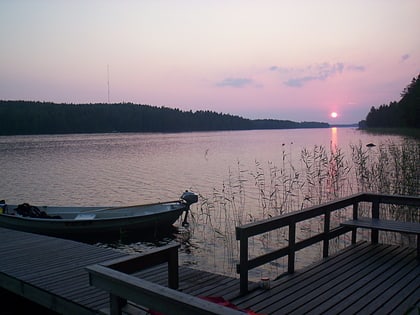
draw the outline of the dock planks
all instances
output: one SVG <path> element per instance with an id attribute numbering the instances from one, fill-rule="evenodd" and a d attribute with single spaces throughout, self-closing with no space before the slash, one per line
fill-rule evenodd
<path id="1" fill-rule="evenodd" d="M 89 265 L 128 255 L 123 253 L 73 241 L 39 235 L 0 228 L 0 254 L 0 286 L 9 291 L 59 313 L 88 314 L 96 314 L 97 310 L 104 307 L 108 304 L 109 298 L 107 294 L 89 285 L 88 274 L 84 268 Z"/>
<path id="2" fill-rule="evenodd" d="M 197 296 L 222 296 L 242 308 L 248 308 L 261 314 L 349 314 L 359 313 L 382 314 L 403 314 L 411 309 L 414 315 L 420 307 L 420 264 L 416 257 L 415 249 L 388 245 L 372 245 L 368 243 L 359 243 L 348 248 L 329 258 L 323 260 L 291 275 L 285 275 L 271 282 L 271 289 L 266 291 L 254 287 L 247 295 L 239 296 L 239 279 L 210 273 L 183 266 L 179 269 L 180 291 Z M 0 244 L 0 286 L 46 307 L 63 314 L 97 314 L 107 310 L 109 306 L 109 296 L 104 292 L 89 285 L 86 266 L 129 255 L 111 249 L 107 249 L 72 241 L 0 228 L 0 236 L 2 240 Z M 166 286 L 167 282 L 166 265 L 161 265 L 133 274 L 146 280 Z M 139 308 L 131 304 L 129 309 L 139 313 Z"/>
<path id="3" fill-rule="evenodd" d="M 420 298 L 418 294 L 420 287 L 420 265 L 416 257 L 415 249 L 386 245 L 371 245 L 367 242 L 353 247 L 310 267 L 272 282 L 272 288 L 268 291 L 256 291 L 232 301 L 242 307 L 247 307 L 264 314 L 353 314 L 357 313 L 376 314 L 400 314 L 406 312 L 413 306 L 420 307 Z"/>
<path id="4" fill-rule="evenodd" d="M 2 241 L 0 245 L 0 287 L 59 313 L 68 314 L 95 314 L 107 312 L 109 307 L 109 295 L 105 292 L 89 285 L 88 274 L 84 267 L 118 258 L 130 255 L 113 250 L 73 241 L 0 228 L 0 237 Z M 190 294 L 207 296 L 211 294 L 218 295 L 234 291 L 239 292 L 239 283 L 237 279 L 197 270 L 181 266 L 179 271 L 180 277 L 180 291 Z M 139 272 L 135 275 L 165 286 L 167 286 L 167 268 L 165 264 Z M 133 307 L 134 311 L 138 313 L 139 309 Z"/>

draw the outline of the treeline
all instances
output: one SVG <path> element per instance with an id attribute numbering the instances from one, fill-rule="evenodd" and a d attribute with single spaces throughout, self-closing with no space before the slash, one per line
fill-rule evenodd
<path id="1" fill-rule="evenodd" d="M 128 103 L 112 104 L 61 104 L 46 102 L 18 101 L 0 101 L 0 135 L 39 134 L 86 133 L 129 132 L 173 132 L 196 131 L 269 129 L 312 128 L 320 128 L 329 127 L 328 123 L 308 122 L 297 122 L 278 120 L 251 120 L 237 116 L 209 111 L 183 111 L 175 109 Z"/>
<path id="2" fill-rule="evenodd" d="M 417 78 L 413 78 L 410 84 L 402 91 L 400 101 L 396 102 L 397 101 L 392 102 L 387 105 L 381 105 L 378 109 L 372 107 L 365 120 L 358 123 L 361 128 L 420 128 L 420 73 Z"/>

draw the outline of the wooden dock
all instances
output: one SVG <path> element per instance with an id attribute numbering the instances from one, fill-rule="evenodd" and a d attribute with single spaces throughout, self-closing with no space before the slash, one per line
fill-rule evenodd
<path id="1" fill-rule="evenodd" d="M 360 243 L 305 269 L 271 282 L 271 290 L 255 288 L 245 295 L 240 297 L 238 279 L 214 274 L 181 266 L 179 272 L 180 283 L 179 291 L 196 296 L 216 296 L 223 297 L 243 309 L 250 309 L 261 314 L 322 314 L 370 313 L 383 314 L 402 314 L 411 309 L 414 315 L 420 305 L 420 265 L 414 248 L 403 248 L 396 246 Z M 10 230 L 0 228 L 0 236 L 2 240 L 0 244 L 0 286 L 5 289 L 62 314 L 93 314 L 109 312 L 109 294 L 90 285 L 86 266 L 117 258 L 128 256 L 123 253 L 77 242 Z M 166 266 L 160 265 L 137 273 L 134 276 L 165 286 L 167 282 Z M 129 307 L 139 314 L 142 308 Z"/>
<path id="2" fill-rule="evenodd" d="M 262 314 L 409 314 L 410 308 L 415 315 L 420 308 L 420 264 L 416 257 L 416 250 L 387 245 L 372 245 L 368 243 L 360 243 L 338 254 L 328 258 L 319 263 L 290 275 L 286 275 L 273 282 L 270 291 L 255 291 L 231 301 L 244 308 L 250 308 Z"/>
<path id="3" fill-rule="evenodd" d="M 103 307 L 109 303 L 109 298 L 107 294 L 89 285 L 88 274 L 84 269 L 87 265 L 98 263 L 106 260 L 124 256 L 125 254 L 77 242 L 0 228 L 0 287 L 42 305 L 59 313 L 70 314 L 95 314 L 97 310 Z"/>
<path id="4" fill-rule="evenodd" d="M 166 314 L 242 314 L 236 311 L 195 297 L 221 297 L 242 309 L 248 309 L 260 314 L 416 314 L 420 311 L 420 262 L 416 247 L 403 247 L 378 243 L 378 231 L 372 232 L 372 242 L 356 242 L 356 229 L 342 224 L 334 227 L 330 226 L 330 217 L 335 210 L 353 205 L 353 219 L 357 219 L 358 202 L 372 202 L 373 218 L 380 220 L 379 209 L 380 204 L 390 203 L 420 205 L 420 197 L 396 197 L 362 194 L 260 222 L 237 227 L 237 236 L 240 241 L 241 255 L 238 267 L 241 279 L 219 275 L 182 266 L 178 267 L 177 246 L 170 246 L 165 249 L 136 256 L 78 242 L 0 228 L 0 287 L 61 314 L 124 314 L 147 314 L 147 310 L 155 307 Z M 289 246 L 261 256 L 250 259 L 246 256 L 248 237 L 285 226 L 289 228 Z M 289 259 L 289 273 L 271 281 L 271 289 L 265 290 L 248 280 L 247 271 L 267 261 L 286 255 Z M 295 251 L 315 243 L 324 242 L 324 259 L 302 270 L 294 270 Z M 308 239 L 295 241 L 295 223 L 321 215 L 325 221 L 323 232 Z M 328 244 L 331 239 L 346 233 L 352 233 L 352 245 L 337 253 L 329 255 Z"/>
<path id="5" fill-rule="evenodd" d="M 92 265 L 129 256 L 130 255 L 113 250 L 73 241 L 1 228 L 0 230 L 0 288 L 4 289 L 61 314 L 107 314 L 109 310 L 110 298 L 108 293 L 89 284 L 89 277 L 86 267 Z M 180 282 L 179 290 L 190 294 L 208 296 L 232 293 L 239 294 L 239 283 L 237 279 L 181 266 L 179 270 Z M 168 279 L 165 265 L 160 265 L 141 272 L 138 276 L 145 276 L 149 280 L 166 286 Z M 142 313 L 141 308 L 133 308 L 137 314 Z"/>

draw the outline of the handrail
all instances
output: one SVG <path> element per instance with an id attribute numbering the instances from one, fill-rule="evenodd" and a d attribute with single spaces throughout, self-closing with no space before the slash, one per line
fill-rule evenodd
<path id="1" fill-rule="evenodd" d="M 180 245 L 178 244 L 164 246 L 149 250 L 143 253 L 121 257 L 101 263 L 102 266 L 126 273 L 133 273 L 153 266 L 167 262 L 168 266 L 168 286 L 173 289 L 177 289 L 179 284 L 178 251 Z"/>
<path id="2" fill-rule="evenodd" d="M 102 289 L 110 293 L 111 301 L 111 307 L 110 311 L 111 315 L 122 314 L 121 303 L 122 299 L 131 301 L 149 309 L 166 314 L 205 315 L 218 315 L 222 314 L 229 315 L 243 315 L 243 312 L 232 309 L 177 291 L 124 273 L 107 267 L 97 264 L 86 268 L 88 269 L 90 284 Z"/>
<path id="3" fill-rule="evenodd" d="M 329 240 L 351 231 L 352 233 L 352 242 L 356 237 L 356 233 L 354 229 L 348 227 L 338 226 L 331 230 L 330 221 L 331 213 L 349 206 L 353 206 L 353 218 L 357 219 L 358 207 L 360 202 L 372 202 L 372 218 L 379 218 L 379 204 L 395 204 L 420 206 L 420 197 L 410 196 L 403 196 L 385 195 L 366 193 L 360 193 L 347 197 L 343 198 L 320 205 L 311 207 L 298 211 L 236 227 L 236 238 L 240 243 L 240 259 L 237 267 L 237 271 L 240 275 L 240 290 L 242 295 L 248 292 L 248 271 L 252 269 L 282 257 L 288 256 L 288 272 L 293 273 L 295 269 L 295 253 L 299 250 L 319 242 L 323 242 L 323 257 L 328 257 L 329 253 Z M 276 250 L 251 259 L 248 258 L 248 239 L 253 236 L 257 235 L 287 226 L 289 227 L 288 246 Z M 296 223 L 323 215 L 324 214 L 324 231 L 307 239 L 296 242 Z M 373 239 L 378 237 L 373 234 Z"/>
<path id="4" fill-rule="evenodd" d="M 126 256 L 106 261 L 101 263 L 86 267 L 89 274 L 89 284 L 107 291 L 110 295 L 110 315 L 121 315 L 122 311 L 128 300 L 158 312 L 169 314 L 179 314 L 194 315 L 198 314 L 209 315 L 223 314 L 230 315 L 239 315 L 243 313 L 236 310 L 224 307 L 175 290 L 178 288 L 178 254 L 179 244 L 176 244 L 159 247 L 140 254 Z M 129 274 L 159 264 L 168 262 L 168 288 L 136 277 Z"/>

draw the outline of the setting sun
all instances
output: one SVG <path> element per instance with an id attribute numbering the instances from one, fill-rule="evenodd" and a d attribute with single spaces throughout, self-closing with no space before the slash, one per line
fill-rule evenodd
<path id="1" fill-rule="evenodd" d="M 332 112 L 330 115 L 332 118 L 336 118 L 338 115 L 336 112 Z"/>

